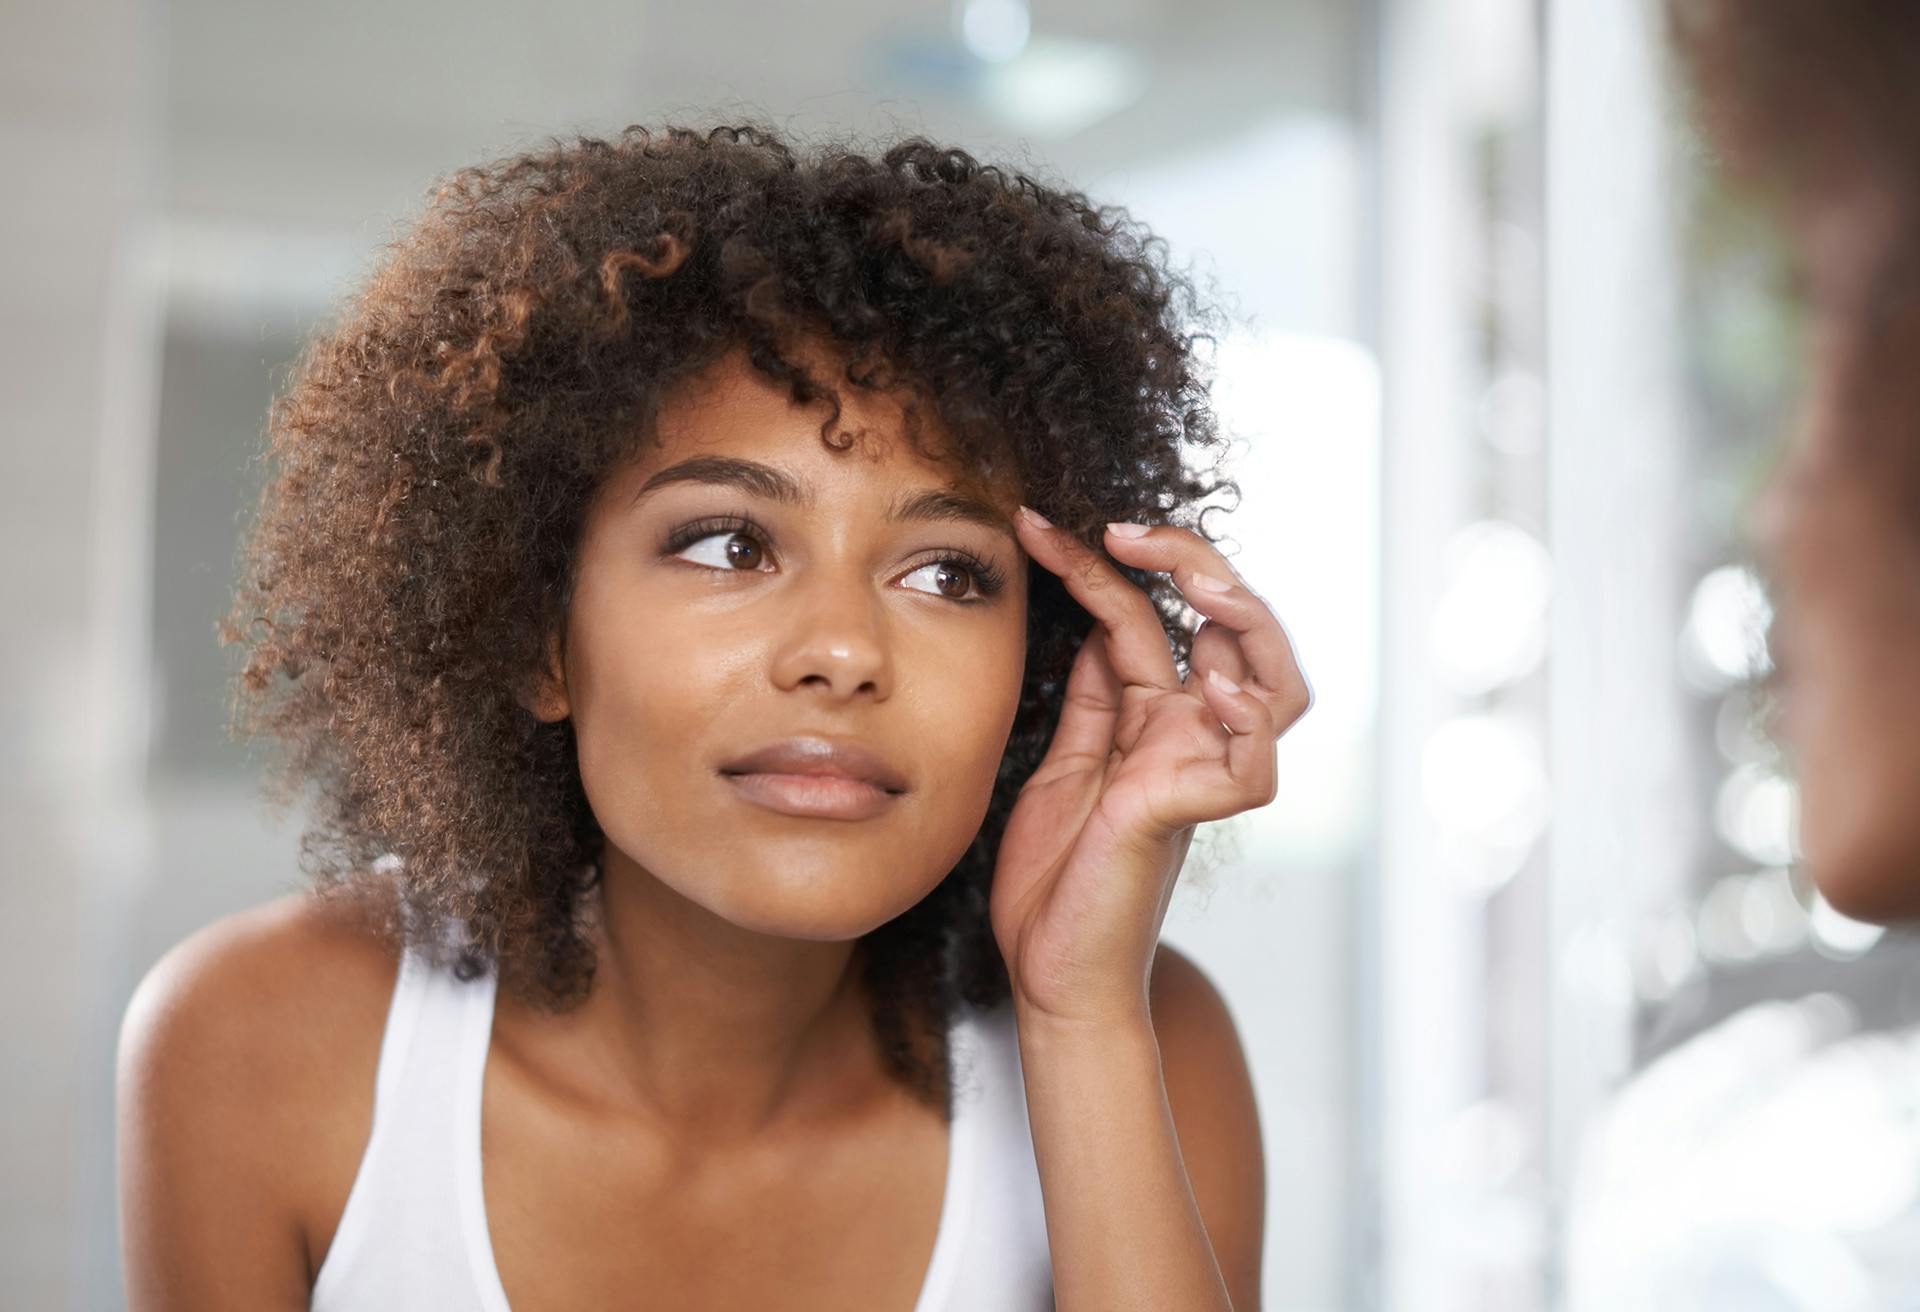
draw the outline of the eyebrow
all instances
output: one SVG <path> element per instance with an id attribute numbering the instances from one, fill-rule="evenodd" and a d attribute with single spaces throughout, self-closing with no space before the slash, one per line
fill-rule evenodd
<path id="1" fill-rule="evenodd" d="M 648 478 L 629 503 L 630 508 L 656 489 L 673 483 L 694 482 L 731 487 L 757 497 L 785 505 L 810 506 L 814 500 L 814 490 L 775 466 L 737 457 L 710 455 L 689 458 L 659 471 Z M 998 532 L 1019 542 L 1009 518 L 989 502 L 952 487 L 920 490 L 896 501 L 888 510 L 888 519 L 898 522 L 956 522 L 976 524 Z"/>

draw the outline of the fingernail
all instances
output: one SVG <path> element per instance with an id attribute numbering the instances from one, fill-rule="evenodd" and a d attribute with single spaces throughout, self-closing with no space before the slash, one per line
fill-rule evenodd
<path id="1" fill-rule="evenodd" d="M 1036 526 L 1044 528 L 1052 528 L 1051 523 L 1037 511 L 1023 504 L 1018 509 L 1023 514 Z"/>
<path id="2" fill-rule="evenodd" d="M 1231 590 L 1233 585 L 1229 582 L 1212 575 L 1195 571 L 1190 577 L 1190 582 L 1192 586 L 1201 590 L 1218 593 L 1223 593 Z"/>
<path id="3" fill-rule="evenodd" d="M 1124 538 L 1137 538 L 1146 534 L 1149 530 L 1149 526 L 1130 522 L 1109 522 L 1107 526 L 1112 533 Z"/>
<path id="4" fill-rule="evenodd" d="M 1208 678 L 1217 685 L 1229 693 L 1237 694 L 1243 691 L 1239 685 L 1215 669 L 1210 669 L 1208 673 Z"/>

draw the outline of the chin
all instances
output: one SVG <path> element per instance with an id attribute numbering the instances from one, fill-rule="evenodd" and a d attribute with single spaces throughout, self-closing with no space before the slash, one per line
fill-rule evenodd
<path id="1" fill-rule="evenodd" d="M 739 888 L 721 904 L 708 903 L 710 910 L 738 927 L 766 936 L 811 941 L 849 941 L 858 939 L 910 909 L 925 892 L 903 901 L 896 887 L 849 887 L 845 880 L 821 879 L 773 879 L 753 887 Z"/>
<path id="2" fill-rule="evenodd" d="M 1798 688 L 1790 750 L 1799 784 L 1798 835 L 1804 868 L 1826 901 L 1837 911 L 1853 919 L 1884 925 L 1920 921 L 1920 747 L 1904 728 L 1920 713 L 1920 701 L 1883 669 L 1822 663 L 1819 678 L 1807 677 Z"/>
<path id="3" fill-rule="evenodd" d="M 1920 834 L 1907 815 L 1872 828 L 1856 826 L 1854 832 L 1833 835 L 1823 842 L 1806 842 L 1806 867 L 1822 896 L 1837 912 L 1856 920 L 1887 925 L 1920 922 Z"/>

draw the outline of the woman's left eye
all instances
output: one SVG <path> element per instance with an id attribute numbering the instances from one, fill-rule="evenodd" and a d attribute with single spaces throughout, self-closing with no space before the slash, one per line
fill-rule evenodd
<path id="1" fill-rule="evenodd" d="M 941 590 L 939 594 L 953 600 L 966 601 L 983 599 L 995 590 L 978 570 L 963 560 L 953 559 L 942 559 L 915 568 L 907 577 L 932 572 L 935 590 L 940 590 L 942 585 L 937 581 L 943 574 L 947 577 L 961 576 L 966 581 L 959 585 L 962 590 L 956 594 Z M 981 595 L 977 598 L 966 595 L 977 588 Z"/>

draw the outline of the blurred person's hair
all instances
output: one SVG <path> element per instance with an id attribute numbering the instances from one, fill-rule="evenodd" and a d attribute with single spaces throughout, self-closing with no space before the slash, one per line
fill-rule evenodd
<path id="1" fill-rule="evenodd" d="M 1670 27 L 1693 79 L 1708 132 L 1734 176 L 1783 208 L 1796 232 L 1789 249 L 1800 291 L 1818 301 L 1813 309 L 1853 326 L 1845 370 L 1835 374 L 1848 414 L 1848 450 L 1875 469 L 1920 534 L 1920 441 L 1907 418 L 1913 412 L 1912 351 L 1920 325 L 1920 2 L 1897 0 L 1667 0 Z"/>
<path id="2" fill-rule="evenodd" d="M 555 1009 L 584 998 L 595 966 L 583 922 L 604 839 L 581 787 L 572 722 L 541 723 L 520 700 L 563 632 L 585 509 L 610 470 L 647 448 L 654 414 L 674 388 L 736 347 L 798 403 L 822 403 L 821 439 L 838 448 L 841 384 L 902 397 L 913 447 L 972 478 L 989 469 L 1016 471 L 1030 505 L 1094 545 L 1110 519 L 1199 525 L 1199 502 L 1234 485 L 1192 450 L 1225 446 L 1208 408 L 1197 326 L 1217 318 L 1128 212 L 912 137 L 869 156 L 843 143 L 799 151 L 761 125 L 707 130 L 629 128 L 615 140 L 575 139 L 453 174 L 329 329 L 307 345 L 269 419 L 271 469 L 221 636 L 246 648 L 234 685 L 234 731 L 276 738 L 285 751 L 267 791 L 282 808 L 310 783 L 318 793 L 301 865 L 324 893 L 398 884 L 386 931 Z M 960 862 L 922 903 L 866 936 L 863 981 L 889 1068 L 921 1089 L 939 1078 L 916 1054 L 915 1021 L 939 1033 L 959 1002 L 987 1008 L 1007 995 L 1007 977 L 986 916 L 993 863 L 1015 795 L 1039 763 L 1060 713 L 1065 674 L 1092 620 L 1049 571 L 1029 566 L 1028 664 L 1015 722 L 982 828 Z M 1166 578 L 1125 569 L 1150 595 L 1183 669 L 1192 649 L 1182 603 Z M 841 377 L 815 377 L 800 359 L 810 339 L 838 347 Z M 919 422 L 928 407 L 938 422 L 934 449 Z"/>
<path id="3" fill-rule="evenodd" d="M 1909 207 L 1920 194 L 1920 5 L 1910 0 L 1668 0 L 1669 26 L 1702 94 L 1704 113 L 1714 137 L 1738 173 L 1751 180 L 1785 184 L 1797 201 L 1847 200 L 1849 190 L 1862 183 L 1882 189 Z"/>

